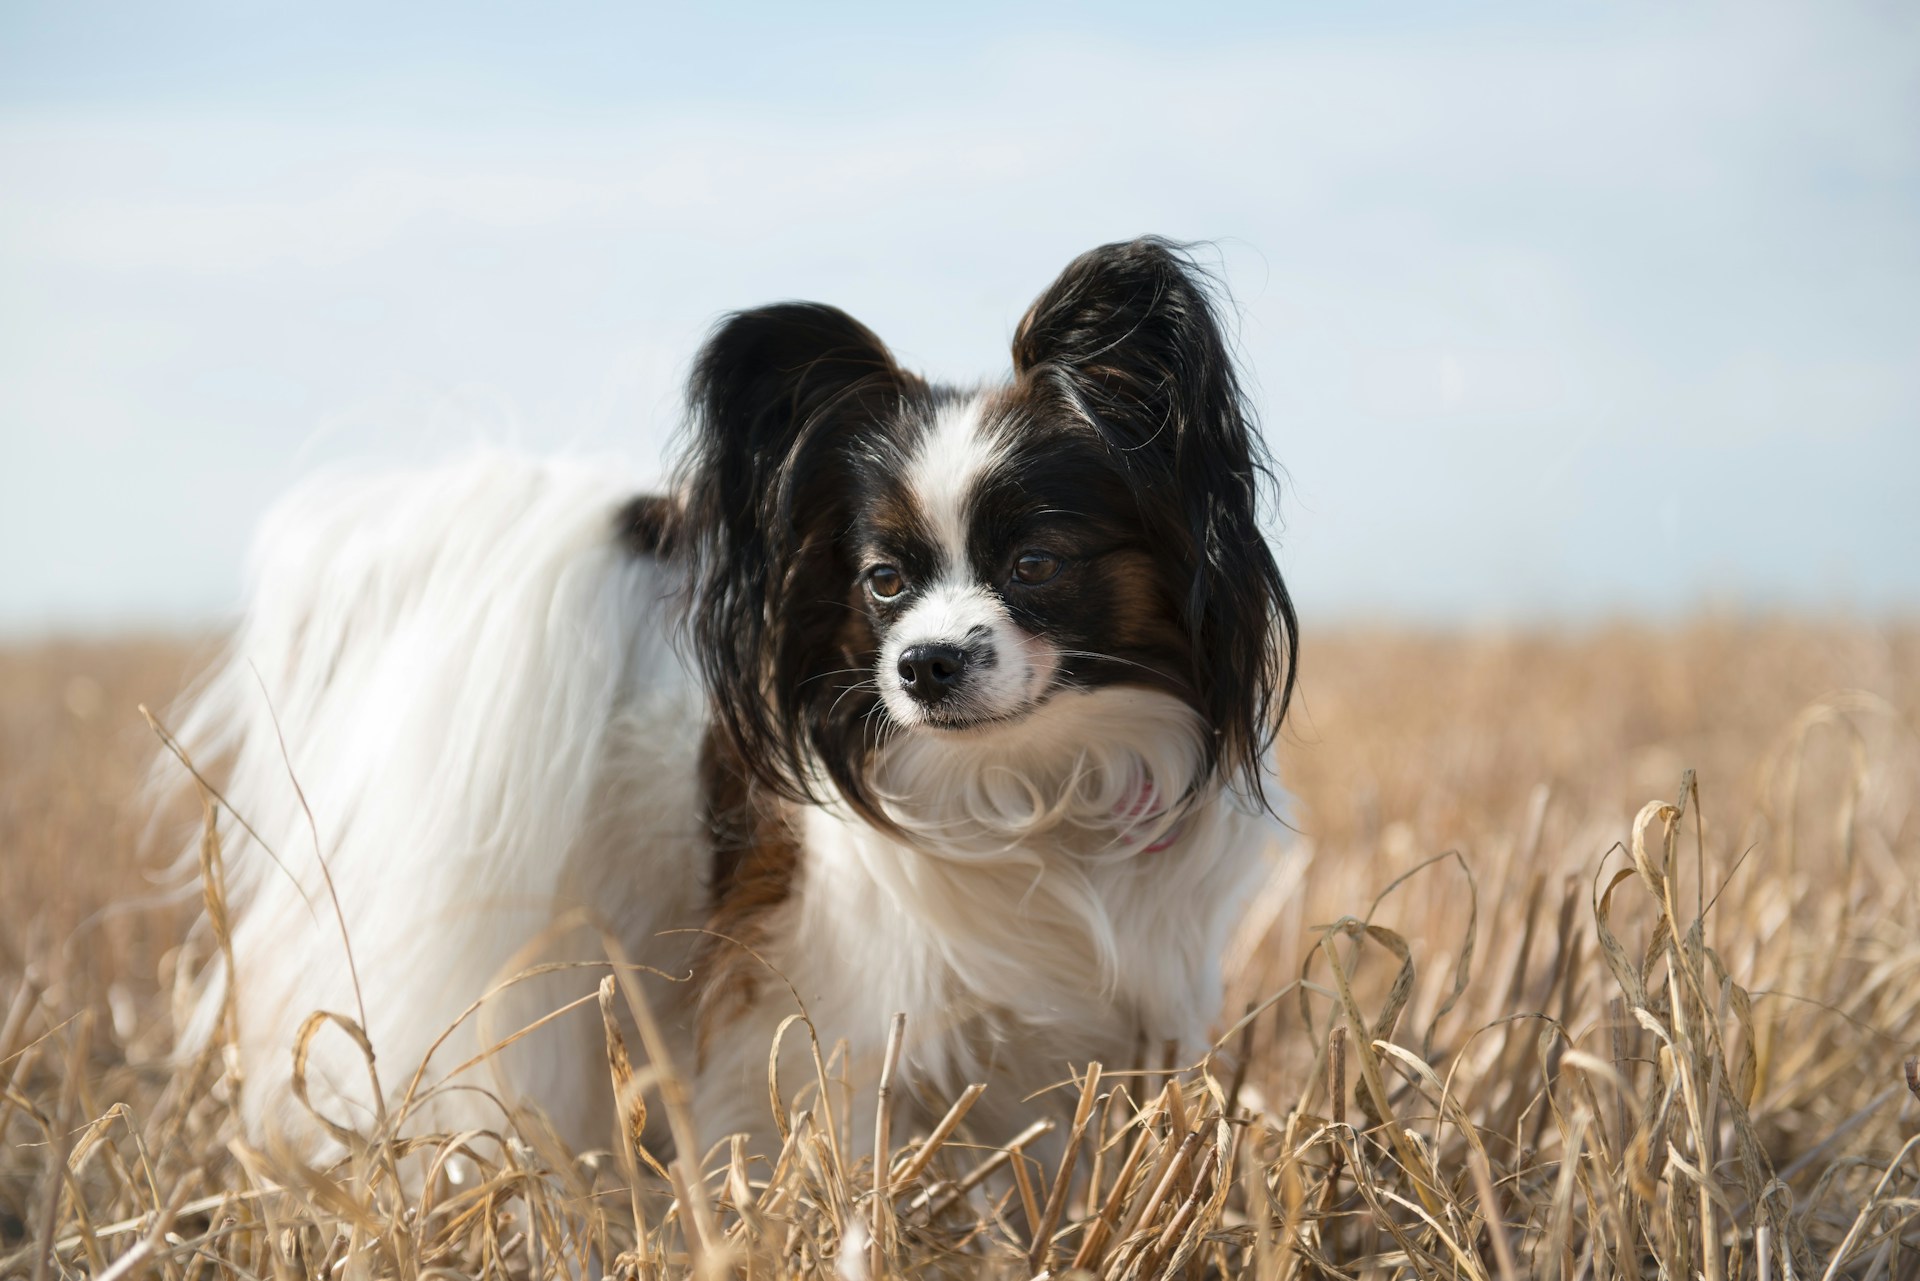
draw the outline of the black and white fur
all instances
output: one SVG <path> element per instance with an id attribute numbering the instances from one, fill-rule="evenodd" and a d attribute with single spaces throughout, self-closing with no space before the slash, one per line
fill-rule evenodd
<path id="1" fill-rule="evenodd" d="M 989 1084 L 973 1122 L 990 1138 L 1032 1110 L 1023 1097 L 1092 1060 L 1122 1066 L 1147 1046 L 1201 1050 L 1219 1000 L 1218 955 L 1264 857 L 1268 750 L 1292 685 L 1295 615 L 1257 518 L 1267 468 L 1205 277 L 1177 246 L 1146 238 L 1083 254 L 1038 300 L 1017 330 L 1011 380 L 966 390 L 935 386 L 900 368 L 879 339 L 838 309 L 790 302 L 731 315 L 708 340 L 691 378 L 689 446 L 669 494 L 638 498 L 607 468 L 488 455 L 422 472 L 312 482 L 277 506 L 258 537 L 249 610 L 229 656 L 191 700 L 180 735 L 200 757 L 226 759 L 226 795 L 252 832 L 226 827 L 233 972 L 215 955 L 183 1031 L 189 1049 L 219 1035 L 231 991 L 248 1124 L 299 1139 L 319 1132 L 289 1088 L 294 1032 L 311 1011 L 359 1009 L 319 857 L 338 895 L 384 1095 L 391 1105 L 424 1061 L 429 1098 L 411 1128 L 502 1128 L 503 1111 L 532 1107 L 576 1146 L 604 1146 L 613 1131 L 598 1013 L 569 1013 L 460 1077 L 440 1078 L 482 1048 L 593 989 L 605 968 L 559 968 L 493 995 L 436 1050 L 433 1044 L 484 993 L 538 962 L 605 958 L 590 922 L 610 927 L 633 957 L 678 977 L 648 987 L 689 1083 L 701 1143 L 744 1130 L 763 1153 L 775 1132 L 766 1085 L 770 1041 L 799 998 L 826 1044 L 845 1038 L 854 1088 L 870 1087 L 891 1014 L 906 1012 L 903 1106 L 939 1107 L 970 1080 Z M 328 1030 L 310 1048 L 311 1106 L 346 1125 L 370 1125 L 375 1103 L 361 1052 Z"/>

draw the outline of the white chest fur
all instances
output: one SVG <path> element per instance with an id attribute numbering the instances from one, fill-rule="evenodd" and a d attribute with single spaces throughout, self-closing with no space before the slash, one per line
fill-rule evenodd
<path id="1" fill-rule="evenodd" d="M 880 775 L 901 833 L 888 833 L 835 808 L 809 808 L 801 819 L 802 858 L 797 884 L 769 922 L 762 957 L 773 968 L 750 1011 L 718 1030 L 698 1089 L 703 1134 L 768 1131 L 764 1082 L 771 1030 L 802 1006 L 828 1049 L 846 1040 L 848 1082 L 857 1097 L 870 1098 L 889 1021 L 896 1011 L 909 1014 L 903 1064 L 925 1107 L 938 1111 L 970 1081 L 989 1084 L 976 1122 L 1032 1111 L 1023 1098 L 1098 1059 L 1111 1069 L 1129 1065 L 1142 1048 L 1177 1041 L 1184 1057 L 1198 1055 L 1219 1001 L 1218 956 L 1261 859 L 1265 826 L 1227 793 L 1202 797 L 1181 813 L 1142 807 L 1140 796 L 1180 796 L 1199 759 L 1191 712 L 1170 697 L 1136 690 L 1109 690 L 1065 699 L 1004 735 L 914 739 L 896 744 Z M 794 1038 L 788 1082 L 811 1078 L 803 1037 Z"/>

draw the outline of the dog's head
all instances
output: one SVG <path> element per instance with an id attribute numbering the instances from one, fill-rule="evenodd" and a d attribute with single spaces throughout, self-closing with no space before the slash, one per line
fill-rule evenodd
<path id="1" fill-rule="evenodd" d="M 877 337 L 841 311 L 813 303 L 783 303 L 732 315 L 702 350 L 692 380 L 693 436 L 684 478 L 686 550 L 694 566 L 691 635 L 721 730 L 763 783 L 794 799 L 819 800 L 823 780 L 870 817 L 878 817 L 871 766 L 895 735 L 972 743 L 1015 734 L 1042 709 L 1118 687 L 1157 690 L 1190 709 L 1200 732 L 1199 770 L 1186 786 L 1236 779 L 1259 795 L 1265 755 L 1290 693 L 1296 646 L 1294 611 L 1257 519 L 1266 457 L 1235 375 L 1206 277 L 1180 249 L 1159 239 L 1103 246 L 1078 258 L 1036 301 L 1014 336 L 1012 382 L 970 392 L 932 386 L 900 368 Z"/>

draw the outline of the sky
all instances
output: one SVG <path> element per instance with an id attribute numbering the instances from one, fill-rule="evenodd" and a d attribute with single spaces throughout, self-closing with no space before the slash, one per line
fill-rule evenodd
<path id="1" fill-rule="evenodd" d="M 1006 376 L 1008 341 L 1025 306 L 1078 251 L 1149 231 L 1205 243 L 1233 297 L 1229 322 L 1284 481 L 1275 535 L 1302 617 L 1467 624 L 1678 615 L 1694 609 L 1920 613 L 1920 10 L 1911 5 L 1391 4 L 871 6 L 68 4 L 16 0 L 0 10 L 0 631 L 11 635 L 213 625 L 238 606 L 248 532 L 276 495 L 316 467 L 439 458 L 484 443 L 616 457 L 642 484 L 665 471 L 685 370 L 704 333 L 727 310 L 795 296 L 844 306 L 929 375 L 962 383 Z"/>

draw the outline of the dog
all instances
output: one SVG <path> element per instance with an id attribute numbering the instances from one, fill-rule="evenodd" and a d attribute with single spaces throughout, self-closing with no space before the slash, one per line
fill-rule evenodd
<path id="1" fill-rule="evenodd" d="M 184 1052 L 228 1042 L 246 1127 L 312 1148 L 383 1125 L 415 1132 L 501 1129 L 534 1116 L 577 1149 L 606 1146 L 617 1124 L 595 987 L 618 961 L 656 1017 L 656 1072 L 675 1072 L 699 1143 L 742 1132 L 760 1155 L 779 1146 L 768 1083 L 770 1046 L 796 1013 L 870 1095 L 894 1014 L 906 1014 L 897 1067 L 899 1115 L 934 1119 L 969 1082 L 987 1086 L 968 1123 L 990 1142 L 1032 1119 L 1034 1095 L 1096 1061 L 1118 1068 L 1166 1045 L 1201 1053 L 1221 999 L 1220 954 L 1273 838 L 1270 753 L 1294 684 L 1296 613 L 1260 523 L 1272 469 L 1234 366 L 1213 281 L 1184 247 L 1147 237 L 1086 252 L 1041 294 L 1016 329 L 1010 379 L 965 389 L 931 383 L 900 366 L 879 338 L 839 309 L 785 302 L 725 317 L 693 363 L 684 446 L 671 485 L 638 497 L 614 467 L 486 454 L 422 471 L 311 479 L 270 512 L 254 548 L 249 605 L 228 653 L 184 703 L 176 738 L 195 760 L 219 763 L 221 905 L 205 924 L 210 956 L 181 1024 Z M 784 1035 L 778 1062 L 788 1083 L 812 1076 L 805 1036 Z"/>

